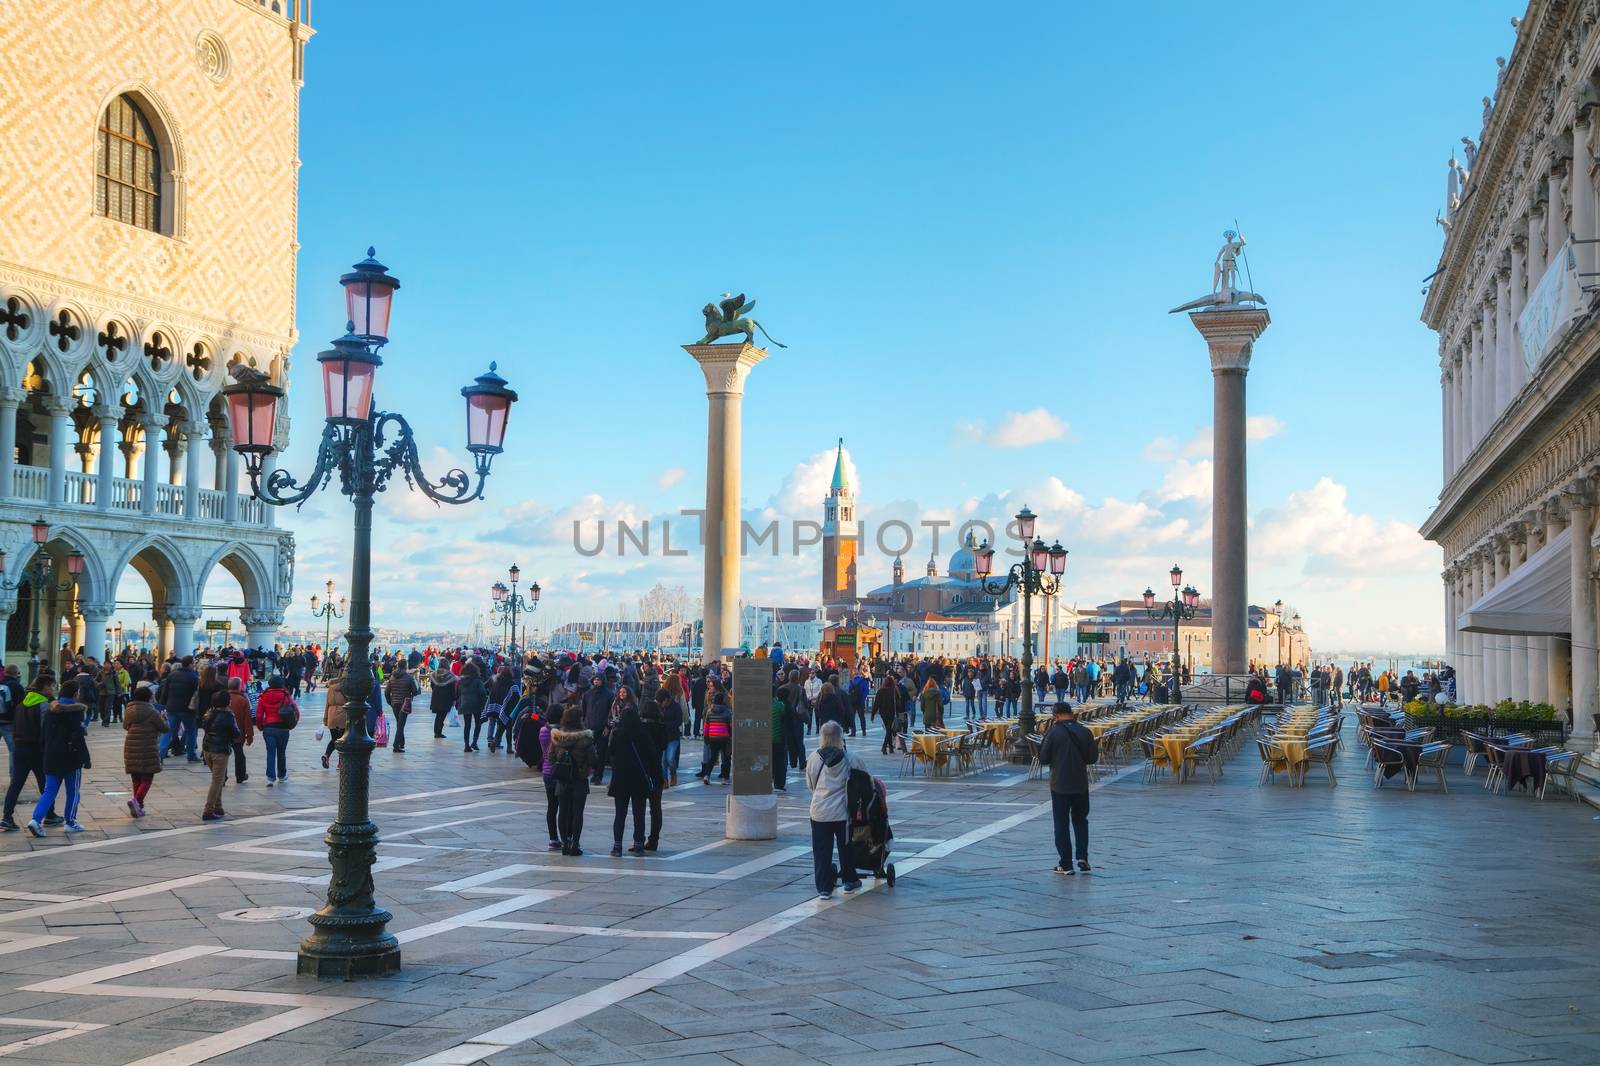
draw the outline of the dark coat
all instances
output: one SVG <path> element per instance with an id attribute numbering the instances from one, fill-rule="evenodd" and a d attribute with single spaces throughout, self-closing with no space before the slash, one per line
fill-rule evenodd
<path id="1" fill-rule="evenodd" d="M 821 694 L 817 701 L 816 716 L 818 725 L 834 720 L 844 726 L 850 722 L 850 715 L 837 692 Z"/>
<path id="2" fill-rule="evenodd" d="M 192 670 L 178 666 L 169 673 L 165 688 L 164 705 L 169 711 L 180 712 L 190 712 L 191 704 L 199 686 L 199 675 Z"/>
<path id="3" fill-rule="evenodd" d="M 163 769 L 159 750 L 161 735 L 167 732 L 169 727 L 165 719 L 150 703 L 134 700 L 124 709 L 123 722 L 125 733 L 123 753 L 125 773 L 131 774 L 155 774 Z"/>
<path id="4" fill-rule="evenodd" d="M 481 677 L 471 676 L 462 676 L 457 683 L 457 706 L 463 715 L 481 713 L 487 702 L 488 691 Z"/>
<path id="5" fill-rule="evenodd" d="M 1039 763 L 1050 767 L 1050 790 L 1053 794 L 1074 795 L 1086 795 L 1089 790 L 1087 767 L 1098 761 L 1098 744 L 1092 733 L 1078 722 L 1057 721 L 1046 733 L 1039 752 Z"/>
<path id="6" fill-rule="evenodd" d="M 628 798 L 651 795 L 660 789 L 661 760 L 660 751 L 641 719 L 636 714 L 627 714 L 612 732 L 609 758 L 614 772 L 607 793 L 614 798 Z"/>
<path id="7" fill-rule="evenodd" d="M 43 770 L 48 775 L 64 776 L 91 766 L 84 725 L 85 704 L 58 702 L 50 704 L 48 712 L 43 716 L 42 730 L 43 738 Z"/>
<path id="8" fill-rule="evenodd" d="M 454 704 L 457 690 L 457 680 L 446 670 L 441 669 L 434 674 L 430 690 L 430 711 L 436 714 L 448 713 Z"/>
<path id="9" fill-rule="evenodd" d="M 576 770 L 574 785 L 586 791 L 588 779 L 592 775 L 595 746 L 593 733 L 586 729 L 569 732 L 554 728 L 551 733 L 548 760 L 554 770 L 563 752 L 571 751 Z"/>

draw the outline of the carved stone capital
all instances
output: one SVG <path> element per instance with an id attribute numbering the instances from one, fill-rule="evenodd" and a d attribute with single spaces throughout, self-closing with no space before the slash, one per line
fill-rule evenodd
<path id="1" fill-rule="evenodd" d="M 200 608 L 187 606 L 169 604 L 165 611 L 165 618 L 177 625 L 192 625 L 201 618 L 203 612 Z"/>
<path id="2" fill-rule="evenodd" d="M 1189 314 L 1191 321 L 1207 342 L 1213 373 L 1247 373 L 1253 349 L 1253 343 L 1270 324 L 1270 316 L 1264 308 L 1235 308 L 1237 309 L 1194 311 Z"/>
<path id="3" fill-rule="evenodd" d="M 27 398 L 27 390 L 13 386 L 0 386 L 0 409 L 14 409 L 22 404 Z"/>
<path id="4" fill-rule="evenodd" d="M 277 628 L 282 626 L 284 621 L 284 614 L 281 612 L 261 610 L 247 610 L 240 613 L 241 622 L 248 628 Z"/>
<path id="5" fill-rule="evenodd" d="M 742 395 L 745 381 L 753 367 L 769 356 L 767 350 L 749 343 L 739 344 L 709 344 L 683 345 L 684 350 L 694 358 L 704 373 L 708 395 L 721 394 Z"/>

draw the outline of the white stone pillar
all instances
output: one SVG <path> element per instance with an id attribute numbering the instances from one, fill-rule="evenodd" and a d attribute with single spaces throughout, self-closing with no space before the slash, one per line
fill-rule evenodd
<path id="1" fill-rule="evenodd" d="M 1527 638 L 1528 652 L 1527 698 L 1534 703 L 1549 702 L 1549 673 L 1550 637 L 1540 635 Z M 1548 542 L 1548 529 L 1540 511 L 1531 511 L 1523 518 L 1527 532 L 1526 550 L 1528 561 L 1538 554 Z"/>
<path id="2" fill-rule="evenodd" d="M 1484 648 L 1486 702 L 1492 705 L 1504 697 L 1503 687 L 1505 676 L 1504 645 L 1506 638 L 1503 634 L 1481 634 Z M 1485 592 L 1492 591 L 1504 573 L 1498 545 L 1492 542 L 1483 555 L 1483 588 Z"/>
<path id="3" fill-rule="evenodd" d="M 1464 465 L 1470 452 L 1468 404 L 1468 375 L 1470 371 L 1470 363 L 1463 348 L 1458 348 L 1453 357 L 1454 398 L 1453 411 L 1453 439 L 1452 452 L 1454 459 L 1452 475 Z"/>
<path id="4" fill-rule="evenodd" d="M 105 627 L 115 611 L 112 605 L 98 604 L 81 604 L 79 609 L 83 627 L 82 643 L 85 650 L 85 654 L 97 660 L 104 660 L 106 645 Z"/>
<path id="5" fill-rule="evenodd" d="M 1548 656 L 1546 664 L 1547 674 L 1547 691 L 1546 700 L 1563 715 L 1571 705 L 1570 664 L 1570 639 L 1564 635 L 1547 637 Z M 1545 505 L 1543 518 L 1547 543 L 1568 526 L 1562 499 L 1558 498 Z"/>
<path id="6" fill-rule="evenodd" d="M 274 646 L 278 629 L 282 626 L 284 618 L 281 613 L 266 611 L 246 611 L 241 614 L 247 633 L 247 647 L 262 650 L 271 650 Z"/>
<path id="7" fill-rule="evenodd" d="M 265 485 L 278 464 L 278 452 L 271 452 L 262 457 L 261 470 L 259 477 L 260 484 Z M 264 503 L 262 507 L 263 519 L 263 524 L 268 527 L 274 527 L 276 523 L 276 507 Z"/>
<path id="8" fill-rule="evenodd" d="M 752 368 L 768 356 L 766 350 L 747 344 L 684 345 L 704 373 L 708 399 L 707 466 L 705 515 L 703 521 L 705 559 L 704 570 L 704 662 L 720 662 L 723 648 L 737 646 L 739 635 L 739 600 L 741 537 L 742 530 L 740 512 L 742 401 L 744 383 Z"/>
<path id="9" fill-rule="evenodd" d="M 230 525 L 237 523 L 239 518 L 239 455 L 227 446 L 224 464 L 222 488 L 224 492 L 224 521 Z"/>
<path id="10" fill-rule="evenodd" d="M 198 608 L 168 606 L 167 619 L 174 628 L 172 636 L 173 650 L 178 656 L 191 655 L 195 650 L 194 627 L 202 613 Z"/>
<path id="11" fill-rule="evenodd" d="M 1453 450 L 1454 388 L 1455 387 L 1453 370 L 1448 361 L 1441 377 L 1442 407 L 1442 457 L 1443 481 L 1447 483 L 1454 472 L 1455 466 Z"/>
<path id="12" fill-rule="evenodd" d="M 1600 656 L 1597 652 L 1596 592 L 1592 574 L 1593 552 L 1591 546 L 1594 510 L 1588 484 L 1582 480 L 1568 486 L 1564 494 L 1568 505 L 1571 534 L 1571 658 L 1573 734 L 1587 736 L 1593 733 L 1592 717 L 1600 708 Z"/>
<path id="13" fill-rule="evenodd" d="M 1494 284 L 1495 294 L 1495 325 L 1494 374 L 1495 390 L 1492 422 L 1500 417 L 1510 405 L 1513 396 L 1511 358 L 1512 353 L 1509 284 L 1509 266 L 1498 270 Z"/>
<path id="14" fill-rule="evenodd" d="M 1459 671 L 1460 667 L 1458 652 L 1458 632 L 1456 626 L 1457 605 L 1456 598 L 1456 571 L 1453 565 L 1447 567 L 1442 575 L 1445 589 L 1444 601 L 1445 613 L 1445 662 Z"/>
<path id="15" fill-rule="evenodd" d="M 18 412 L 27 395 L 26 391 L 18 387 L 4 386 L 0 388 L 0 500 L 10 499 L 14 493 L 16 436 Z"/>
<path id="16" fill-rule="evenodd" d="M 1548 187 L 1548 203 L 1546 211 L 1546 254 L 1547 260 L 1553 261 L 1566 239 L 1565 206 L 1561 193 L 1561 182 L 1566 170 L 1567 160 L 1553 160 L 1547 177 Z"/>
<path id="17" fill-rule="evenodd" d="M 1542 277 L 1547 267 L 1548 251 L 1546 243 L 1547 234 L 1545 205 L 1540 202 L 1533 204 L 1530 208 L 1528 219 L 1527 256 L 1527 267 L 1528 289 L 1531 291 Z"/>
<path id="18" fill-rule="evenodd" d="M 70 407 L 58 398 L 50 398 L 45 401 L 45 409 L 50 421 L 49 446 L 48 501 L 58 506 L 65 501 L 65 479 L 70 438 L 74 431 L 69 415 Z"/>
<path id="19" fill-rule="evenodd" d="M 1529 375 L 1522 353 L 1520 341 L 1520 317 L 1525 306 L 1528 283 L 1526 264 L 1527 240 L 1519 234 L 1513 234 L 1511 242 L 1511 268 L 1509 282 L 1510 308 L 1508 337 L 1512 398 L 1518 397 L 1528 380 Z"/>
<path id="20" fill-rule="evenodd" d="M 1485 428 L 1483 395 L 1486 379 L 1484 372 L 1484 324 L 1482 320 L 1474 320 L 1471 325 L 1470 367 L 1468 376 L 1469 394 L 1469 452 L 1475 450 Z"/>
<path id="21" fill-rule="evenodd" d="M 103 512 L 112 509 L 113 483 L 115 477 L 116 441 L 118 436 L 117 411 L 108 405 L 95 408 L 94 413 L 98 421 L 99 433 L 97 460 L 98 467 L 95 494 L 95 507 Z"/>
<path id="22" fill-rule="evenodd" d="M 205 427 L 203 423 L 190 423 L 184 427 L 185 448 L 184 505 L 184 516 L 192 519 L 199 516 L 200 510 L 199 505 L 201 446 L 205 438 Z"/>
<path id="23" fill-rule="evenodd" d="M 1595 203 L 1596 195 L 1592 172 L 1594 156 L 1591 147 L 1591 110 L 1585 110 L 1575 118 L 1573 129 L 1573 156 L 1571 183 L 1571 215 L 1573 234 L 1577 240 L 1591 240 L 1597 237 L 1595 221 Z M 1575 244 L 1576 260 L 1580 274 L 1596 271 L 1595 245 L 1589 244 Z M 1588 277 L 1579 279 L 1584 285 L 1594 284 L 1594 279 Z"/>
<path id="24" fill-rule="evenodd" d="M 224 488 L 226 476 L 226 464 L 229 451 L 225 437 L 226 428 L 213 422 L 210 427 L 210 444 L 213 455 L 213 465 L 211 477 L 211 489 L 221 492 Z"/>
<path id="25" fill-rule="evenodd" d="M 146 416 L 142 421 L 144 438 L 143 447 L 143 485 L 141 495 L 141 514 L 155 515 L 160 471 L 159 466 L 162 453 L 162 432 L 165 420 L 155 417 Z"/>
<path id="26" fill-rule="evenodd" d="M 1529 637 L 1523 633 L 1509 636 L 1509 672 L 1507 686 L 1509 698 L 1520 700 L 1530 700 Z M 1527 562 L 1527 528 L 1520 522 L 1514 525 L 1510 535 L 1507 577 Z"/>

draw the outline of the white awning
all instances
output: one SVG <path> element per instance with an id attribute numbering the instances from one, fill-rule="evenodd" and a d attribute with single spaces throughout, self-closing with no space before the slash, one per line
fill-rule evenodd
<path id="1" fill-rule="evenodd" d="M 1560 532 L 1545 546 L 1457 617 L 1458 630 L 1479 633 L 1542 635 L 1568 634 L 1571 630 L 1571 528 Z"/>

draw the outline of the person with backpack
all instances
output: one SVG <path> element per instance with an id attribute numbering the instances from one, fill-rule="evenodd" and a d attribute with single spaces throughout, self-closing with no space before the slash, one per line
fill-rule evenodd
<path id="1" fill-rule="evenodd" d="M 838 852 L 838 870 L 844 872 L 844 892 L 853 892 L 861 888 L 861 882 L 855 879 L 850 847 L 848 804 L 848 785 L 852 769 L 867 772 L 866 764 L 858 754 L 846 751 L 842 726 L 836 721 L 828 720 L 819 728 L 819 745 L 808 760 L 805 773 L 806 783 L 812 791 L 809 810 L 812 833 L 814 880 L 819 900 L 832 899 L 835 878 L 833 856 L 835 845 Z"/>
<path id="2" fill-rule="evenodd" d="M 546 716 L 539 729 L 538 740 L 542 761 L 541 769 L 547 797 L 547 827 L 549 838 L 548 851 L 565 851 L 562 835 L 559 828 L 560 812 L 560 800 L 552 757 L 552 737 L 555 727 L 554 722 L 562 716 L 562 710 L 558 707 Z"/>
<path id="3" fill-rule="evenodd" d="M 641 718 L 637 707 L 630 701 L 622 704 L 620 720 L 611 731 L 610 753 L 612 776 L 608 791 L 615 804 L 612 857 L 621 857 L 622 841 L 630 805 L 633 813 L 633 843 L 629 853 L 636 855 L 646 854 L 645 810 L 647 801 L 660 793 L 660 754 Z M 657 841 L 660 832 L 659 797 L 653 807 L 657 815 L 651 827 L 650 840 Z"/>
<path id="4" fill-rule="evenodd" d="M 730 760 L 732 714 L 725 691 L 719 688 L 713 694 L 703 723 L 704 733 L 702 766 L 696 777 L 709 786 L 712 772 L 720 757 L 721 763 L 720 783 L 729 783 L 731 773 Z"/>
<path id="5" fill-rule="evenodd" d="M 457 688 L 456 676 L 445 665 L 435 669 L 430 683 L 429 708 L 434 718 L 433 734 L 435 739 L 441 739 L 445 737 L 444 729 L 447 718 L 455 704 Z"/>
<path id="6" fill-rule="evenodd" d="M 396 722 L 391 742 L 391 751 L 397 754 L 405 752 L 405 723 L 411 712 L 413 700 L 420 692 L 417 682 L 408 669 L 405 661 L 401 660 L 396 669 L 384 685 L 384 697 L 389 707 L 394 713 Z M 494 742 L 491 737 L 491 751 Z"/>
<path id="7" fill-rule="evenodd" d="M 241 735 L 227 690 L 217 690 L 211 697 L 211 702 L 202 725 L 204 736 L 202 743 L 203 758 L 212 775 L 202 815 L 203 821 L 215 821 L 225 816 L 221 800 L 222 790 L 225 783 L 234 744 Z"/>
<path id="8" fill-rule="evenodd" d="M 3 815 L 0 819 L 0 829 L 9 832 L 19 830 L 14 815 L 21 791 L 30 775 L 36 779 L 41 796 L 45 787 L 45 774 L 43 760 L 43 729 L 44 719 L 56 691 L 56 680 L 53 674 L 42 672 L 34 680 L 16 706 L 13 729 L 14 746 L 10 764 L 10 779 L 4 802 Z M 44 826 L 59 825 L 63 820 L 51 806 L 42 822 Z"/>
<path id="9" fill-rule="evenodd" d="M 289 734 L 299 723 L 299 708 L 290 697 L 283 676 L 274 674 L 269 680 L 267 688 L 258 699 L 256 709 L 256 723 L 263 737 L 266 749 L 266 762 L 267 786 L 272 788 L 279 779 L 286 782 L 288 774 L 287 770 L 286 753 Z"/>
<path id="10" fill-rule="evenodd" d="M 85 828 L 76 819 L 80 800 L 82 771 L 92 766 L 85 729 L 88 707 L 70 694 L 62 693 L 59 699 L 49 704 L 42 718 L 42 764 L 45 776 L 44 787 L 27 827 L 34 837 L 46 836 L 41 820 L 52 808 L 56 797 L 64 785 L 66 796 L 64 808 L 65 831 L 69 833 L 83 832 Z"/>
<path id="11" fill-rule="evenodd" d="M 549 751 L 559 803 L 558 831 L 562 855 L 581 857 L 581 837 L 584 809 L 587 799 L 595 752 L 594 733 L 584 727 L 584 712 L 576 703 L 568 705 L 563 715 L 560 728 L 552 731 Z"/>
<path id="12" fill-rule="evenodd" d="M 489 694 L 476 663 L 470 661 L 463 665 L 456 689 L 456 702 L 462 718 L 464 752 L 476 752 L 482 724 L 481 716 L 487 703 Z"/>
<path id="13" fill-rule="evenodd" d="M 1075 836 L 1077 869 L 1085 873 L 1091 870 L 1088 856 L 1089 766 L 1098 762 L 1098 744 L 1093 734 L 1076 720 L 1076 713 L 1067 702 L 1054 705 L 1054 723 L 1045 735 L 1037 757 L 1040 766 L 1048 765 L 1055 840 L 1059 861 L 1053 872 L 1070 875 L 1075 874 L 1072 864 Z"/>

